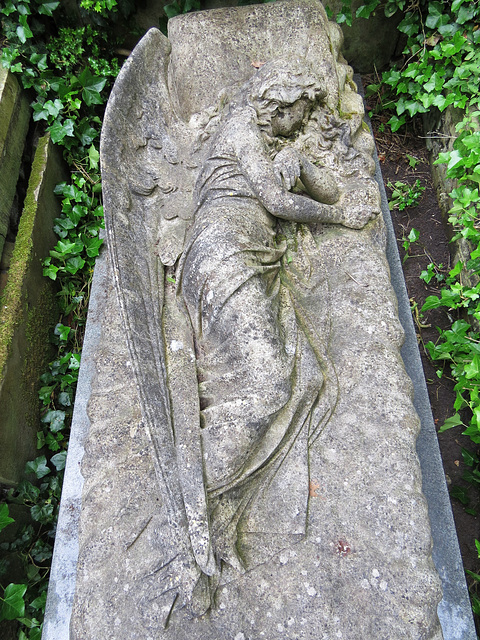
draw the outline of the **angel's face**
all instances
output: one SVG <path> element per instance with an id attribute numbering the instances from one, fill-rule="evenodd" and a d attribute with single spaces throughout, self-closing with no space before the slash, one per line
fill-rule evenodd
<path id="1" fill-rule="evenodd" d="M 280 106 L 272 117 L 271 122 L 271 126 L 273 135 L 287 137 L 296 131 L 300 129 L 306 115 L 311 110 L 312 102 L 306 97 L 302 97 L 294 103 L 290 105 Z"/>

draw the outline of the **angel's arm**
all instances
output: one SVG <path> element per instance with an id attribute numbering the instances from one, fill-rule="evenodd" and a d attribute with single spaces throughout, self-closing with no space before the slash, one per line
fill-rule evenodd
<path id="1" fill-rule="evenodd" d="M 342 210 L 338 206 L 323 203 L 292 193 L 287 190 L 275 171 L 274 165 L 266 153 L 258 129 L 250 124 L 241 128 L 237 128 L 233 142 L 241 170 L 253 191 L 260 201 L 271 214 L 277 217 L 301 223 L 313 223 L 317 222 L 332 223 L 342 223 Z"/>
<path id="2" fill-rule="evenodd" d="M 324 167 L 318 167 L 313 164 L 302 154 L 292 147 L 284 147 L 276 156 L 273 164 L 277 177 L 283 184 L 287 190 L 291 190 L 299 178 L 301 179 L 305 192 L 315 200 L 324 204 L 334 204 L 340 199 L 340 193 L 333 173 L 328 169 Z"/>

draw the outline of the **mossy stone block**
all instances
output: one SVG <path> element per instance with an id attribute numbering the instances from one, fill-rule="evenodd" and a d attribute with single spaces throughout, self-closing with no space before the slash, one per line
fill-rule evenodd
<path id="1" fill-rule="evenodd" d="M 13 75 L 7 70 L 0 67 L 0 255 L 1 255 L 9 224 L 10 209 L 15 195 L 21 161 L 30 119 L 30 110 L 27 98 Z"/>
<path id="2" fill-rule="evenodd" d="M 57 309 L 54 284 L 43 276 L 42 261 L 57 241 L 52 229 L 54 218 L 60 214 L 60 204 L 53 192 L 55 184 L 65 178 L 65 172 L 59 152 L 50 142 L 49 135 L 40 139 L 35 155 L 23 211 L 8 274 L 8 280 L 0 302 L 0 484 L 15 484 L 21 477 L 26 462 L 38 455 L 36 448 L 36 433 L 38 429 L 40 408 L 38 398 L 39 378 L 51 356 L 49 344 L 49 331 L 57 319 Z"/>

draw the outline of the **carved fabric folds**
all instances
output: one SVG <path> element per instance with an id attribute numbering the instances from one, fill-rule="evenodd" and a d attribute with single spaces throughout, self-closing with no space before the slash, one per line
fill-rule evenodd
<path id="1" fill-rule="evenodd" d="M 235 547 L 241 538 L 242 522 L 248 517 L 248 533 L 275 533 L 302 537 L 305 533 L 309 491 L 308 446 L 333 409 L 318 400 L 322 393 L 325 377 L 329 388 L 334 382 L 325 347 L 328 337 L 326 318 L 328 290 L 317 249 L 308 227 L 279 222 L 251 194 L 239 170 L 229 172 L 235 185 L 235 196 L 223 174 L 222 185 L 224 194 L 213 185 L 210 195 L 203 190 L 204 202 L 196 212 L 195 221 L 186 245 L 178 273 L 178 293 L 185 303 L 195 336 L 201 410 L 202 437 L 213 540 L 218 555 L 235 566 Z M 285 235 L 296 236 L 295 261 L 288 265 Z M 315 325 L 323 330 L 321 337 L 314 329 L 308 313 L 315 315 Z M 276 531 L 266 530 L 264 522 L 276 522 Z M 265 516 L 265 509 L 275 514 L 274 520 Z"/>

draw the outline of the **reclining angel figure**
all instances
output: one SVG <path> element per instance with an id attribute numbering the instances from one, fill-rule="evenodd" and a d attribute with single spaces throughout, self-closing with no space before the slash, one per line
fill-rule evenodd
<path id="1" fill-rule="evenodd" d="M 336 205 L 340 194 L 330 170 L 316 166 L 287 143 L 290 137 L 301 130 L 311 112 L 326 95 L 322 82 L 304 63 L 277 61 L 265 64 L 232 100 L 229 111 L 210 142 L 194 191 L 195 217 L 177 273 L 178 294 L 184 302 L 194 333 L 201 408 L 201 438 L 216 557 L 239 568 L 243 565 L 232 538 L 215 540 L 215 504 L 222 495 L 222 510 L 232 491 L 235 495 L 234 522 L 238 522 L 242 511 L 252 506 L 257 491 L 264 491 L 270 475 L 275 474 L 297 439 L 312 440 L 322 421 L 313 418 L 322 388 L 327 364 L 325 335 L 320 335 L 308 319 L 309 309 L 302 309 L 302 298 L 323 295 L 314 290 L 323 279 L 315 272 L 320 266 L 314 241 L 303 228 L 301 253 L 308 262 L 308 271 L 293 258 L 289 265 L 286 259 L 287 239 L 293 232 L 281 223 L 345 223 L 342 207 Z M 353 224 L 361 228 L 370 218 L 372 212 L 363 212 Z M 299 179 L 305 193 L 291 192 Z M 302 489 L 308 494 L 308 479 Z"/>
<path id="2" fill-rule="evenodd" d="M 202 147 L 189 158 L 199 158 L 192 204 L 185 203 L 194 213 L 179 260 L 168 269 L 177 284 L 168 284 L 160 258 L 152 258 L 144 294 L 137 293 L 141 284 L 130 274 L 131 264 L 115 246 L 118 212 L 108 211 L 108 193 L 106 200 L 107 227 L 133 360 L 139 383 L 144 419 L 150 434 L 160 487 L 168 496 L 171 521 L 179 537 L 178 555 L 163 567 L 164 591 L 176 605 L 185 605 L 198 616 L 212 606 L 214 591 L 224 580 L 247 570 L 306 535 L 309 492 L 309 450 L 334 411 L 337 393 L 335 371 L 328 354 L 328 287 L 312 228 L 325 223 L 360 229 L 379 212 L 368 207 L 345 208 L 335 174 L 328 168 L 314 165 L 296 143 L 315 114 L 327 109 L 325 83 L 304 60 L 289 59 L 268 61 L 235 93 L 226 106 L 204 126 Z M 129 317 L 129 308 L 147 305 L 137 297 L 149 298 L 157 286 L 159 303 L 146 324 Z M 181 397 L 177 376 L 195 377 L 195 397 Z M 194 359 L 185 357 L 179 373 L 174 361 L 190 342 Z M 156 379 L 147 361 L 156 358 Z M 168 160 L 169 169 L 187 159 Z M 142 330 L 150 332 L 149 341 L 141 337 Z"/>

